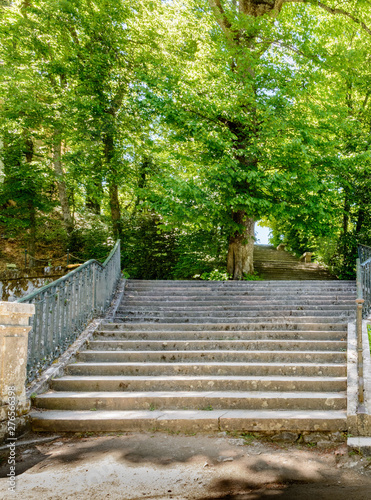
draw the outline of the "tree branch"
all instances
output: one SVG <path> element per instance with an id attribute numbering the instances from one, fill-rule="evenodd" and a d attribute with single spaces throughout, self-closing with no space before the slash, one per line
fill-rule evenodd
<path id="1" fill-rule="evenodd" d="M 330 13 L 335 15 L 338 14 L 346 17 L 350 19 L 354 22 L 360 25 L 360 27 L 370 35 L 371 35 L 371 29 L 360 19 L 346 10 L 339 8 L 334 8 L 327 5 L 320 1 L 314 0 L 284 0 L 285 3 L 307 3 L 312 5 L 317 6 Z"/>
<path id="2" fill-rule="evenodd" d="M 210 7 L 213 12 L 218 23 L 220 27 L 228 39 L 232 39 L 236 37 L 236 33 L 233 33 L 232 26 L 228 19 L 222 6 L 220 0 L 208 0 Z"/>

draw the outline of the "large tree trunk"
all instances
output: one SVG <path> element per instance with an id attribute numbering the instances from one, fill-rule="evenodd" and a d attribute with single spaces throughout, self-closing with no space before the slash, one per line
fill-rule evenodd
<path id="1" fill-rule="evenodd" d="M 113 231 L 115 238 L 120 238 L 122 230 L 121 218 L 121 214 L 119 201 L 118 194 L 118 186 L 116 182 L 109 182 L 109 198 L 111 214 Z"/>
<path id="2" fill-rule="evenodd" d="M 236 231 L 229 239 L 229 245 L 227 259 L 227 272 L 231 275 L 234 280 L 238 280 L 242 279 L 244 273 L 249 274 L 254 272 L 253 262 L 254 236 L 254 230 L 255 222 L 253 218 L 247 216 L 246 212 L 243 209 L 232 213 L 232 217 L 235 222 L 244 226 L 244 230 L 242 232 Z"/>
<path id="3" fill-rule="evenodd" d="M 36 261 L 35 257 L 36 251 L 36 211 L 33 203 L 30 199 L 27 205 L 29 214 L 30 228 L 30 235 L 28 248 L 29 254 L 29 267 L 31 268 L 36 266 Z"/>
<path id="4" fill-rule="evenodd" d="M 53 141 L 53 166 L 57 184 L 58 188 L 59 198 L 63 216 L 64 226 L 68 235 L 72 234 L 73 228 L 73 220 L 71 216 L 68 200 L 66 184 L 64 178 L 64 173 L 62 168 L 61 155 L 61 136 L 59 131 L 55 131 Z"/>
<path id="5" fill-rule="evenodd" d="M 103 197 L 103 192 L 102 183 L 100 179 L 95 179 L 90 183 L 86 184 L 86 201 L 85 205 L 87 209 L 91 210 L 95 214 L 100 215 L 101 211 L 101 201 Z"/>
<path id="6" fill-rule="evenodd" d="M 36 261 L 35 257 L 36 253 L 36 211 L 34 202 L 32 196 L 27 203 L 27 207 L 29 215 L 30 231 L 29 243 L 28 247 L 29 255 L 29 267 L 36 267 Z M 27 139 L 25 142 L 26 146 L 25 153 L 25 158 L 27 163 L 31 163 L 33 160 L 34 151 L 34 147 L 32 139 Z"/>
<path id="7" fill-rule="evenodd" d="M 117 173 L 112 161 L 114 158 L 114 140 L 112 135 L 107 134 L 104 138 L 104 152 L 106 163 L 109 169 L 109 200 L 111 215 L 113 232 L 115 238 L 120 238 L 122 231 L 121 216 L 121 212 L 118 194 Z"/>

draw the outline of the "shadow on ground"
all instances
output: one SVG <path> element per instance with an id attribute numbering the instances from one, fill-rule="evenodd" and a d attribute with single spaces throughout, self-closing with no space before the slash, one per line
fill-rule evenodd
<path id="1" fill-rule="evenodd" d="M 77 472 L 95 475 L 103 485 L 113 473 L 122 481 L 130 475 L 132 490 L 129 497 L 113 496 L 109 498 L 152 499 L 243 500 L 369 500 L 371 488 L 371 470 L 370 463 L 358 456 L 348 457 L 345 444 L 331 445 L 324 449 L 312 449 L 295 445 L 282 445 L 257 440 L 248 442 L 226 436 L 176 436 L 163 433 L 138 433 L 118 436 L 62 437 L 51 443 L 30 446 L 18 450 L 17 475 L 48 472 L 59 482 Z M 0 469 L 0 477 L 6 477 L 8 467 L 3 463 Z M 146 487 L 138 486 L 144 479 Z M 136 495 L 136 488 L 144 493 Z"/>

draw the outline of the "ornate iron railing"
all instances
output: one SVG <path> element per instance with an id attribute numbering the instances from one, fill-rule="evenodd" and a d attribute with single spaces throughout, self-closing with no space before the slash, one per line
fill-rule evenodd
<path id="1" fill-rule="evenodd" d="M 35 314 L 31 320 L 31 330 L 29 334 L 27 373 L 28 381 L 32 380 L 66 350 L 82 331 L 90 320 L 95 316 L 102 315 L 108 307 L 111 301 L 121 274 L 120 257 L 120 242 L 119 239 L 103 264 L 93 259 L 86 262 L 65 276 L 21 299 L 17 302 L 35 304 Z"/>

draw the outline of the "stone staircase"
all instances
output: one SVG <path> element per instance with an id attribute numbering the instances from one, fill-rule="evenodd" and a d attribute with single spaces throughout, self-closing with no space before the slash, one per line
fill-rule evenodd
<path id="1" fill-rule="evenodd" d="M 277 251 L 273 246 L 265 245 L 254 245 L 254 267 L 258 274 L 265 280 L 336 280 L 337 278 L 328 272 L 326 268 L 316 263 L 308 263 L 300 262 L 298 258 L 285 251 Z"/>
<path id="2" fill-rule="evenodd" d="M 51 381 L 50 392 L 35 397 L 32 418 L 33 431 L 105 431 L 166 430 L 187 432 L 224 430 L 272 432 L 283 431 L 310 432 L 347 430 L 346 411 L 347 397 L 346 349 L 347 323 L 354 319 L 356 290 L 354 282 L 338 281 L 269 281 L 252 282 L 145 281 L 127 280 L 123 298 L 113 322 L 103 322 L 88 344 L 66 368 L 64 375 Z"/>

